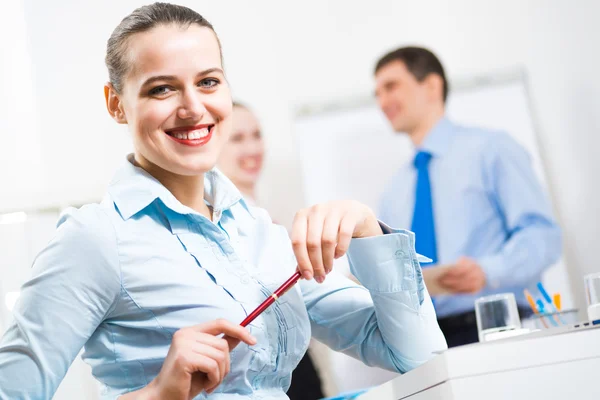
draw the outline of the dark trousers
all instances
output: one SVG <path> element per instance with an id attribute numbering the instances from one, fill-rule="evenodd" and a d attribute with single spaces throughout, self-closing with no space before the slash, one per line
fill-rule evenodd
<path id="1" fill-rule="evenodd" d="M 447 341 L 448 347 L 454 347 L 477 342 L 479 341 L 475 314 L 474 310 L 463 313 L 440 318 L 438 320 L 439 325 Z M 529 317 L 532 313 L 532 311 L 526 308 L 518 307 L 519 314 L 521 319 Z"/>
<path id="2" fill-rule="evenodd" d="M 288 397 L 292 400 L 317 400 L 324 397 L 321 386 L 321 380 L 307 351 L 292 374 L 292 378 L 290 387 L 287 392 Z"/>

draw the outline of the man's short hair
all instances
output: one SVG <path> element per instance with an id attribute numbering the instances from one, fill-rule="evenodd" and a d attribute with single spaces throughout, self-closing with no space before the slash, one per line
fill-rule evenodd
<path id="1" fill-rule="evenodd" d="M 403 62 L 410 73 L 421 83 L 425 78 L 431 74 L 439 75 L 443 81 L 443 101 L 445 102 L 447 98 L 449 90 L 448 84 L 443 66 L 437 56 L 429 50 L 421 47 L 416 47 L 411 46 L 407 47 L 402 47 L 388 53 L 381 58 L 377 63 L 375 69 L 375 74 L 383 67 L 392 62 L 397 61 Z"/>

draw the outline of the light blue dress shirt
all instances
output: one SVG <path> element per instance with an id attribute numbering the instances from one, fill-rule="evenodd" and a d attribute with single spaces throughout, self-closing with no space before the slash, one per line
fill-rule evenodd
<path id="1" fill-rule="evenodd" d="M 32 278 L 25 284 L 14 311 L 14 320 L 0 342 L 0 399 L 50 399 L 79 350 L 84 347 L 83 359 L 90 364 L 94 375 L 102 385 L 102 398 L 110 399 L 145 386 L 159 373 L 175 330 L 219 318 L 240 322 L 295 271 L 296 263 L 286 229 L 272 223 L 264 210 L 248 207 L 233 184 L 215 169 L 205 175 L 205 199 L 213 208 L 213 222 L 182 204 L 165 187 L 129 160 L 112 182 L 103 202 L 67 212 L 60 220 L 56 236 L 35 260 Z M 434 351 L 447 348 L 438 326 L 431 300 L 424 286 L 411 232 L 385 228 L 387 235 L 352 240 L 348 254 L 352 271 L 366 287 L 361 287 L 333 271 L 322 284 L 302 280 L 248 327 L 259 342 L 252 347 L 241 343 L 231 354 L 231 372 L 209 399 L 224 400 L 244 398 L 278 400 L 285 399 L 291 373 L 305 352 L 311 336 L 368 364 L 404 373 L 434 357 Z"/>
<path id="2" fill-rule="evenodd" d="M 473 258 L 482 266 L 487 278 L 487 286 L 482 292 L 472 295 L 435 296 L 435 304 L 438 318 L 473 310 L 476 297 L 501 292 L 514 292 L 520 305 L 528 306 L 523 294 L 523 288 L 534 286 L 544 269 L 557 261 L 561 253 L 561 232 L 553 217 L 550 202 L 533 171 L 528 153 L 506 133 L 456 125 L 443 117 L 427 136 L 419 150 L 430 152 L 432 156 L 429 166 L 438 258 L 438 264 L 455 263 L 461 255 Z M 384 222 L 393 226 L 411 226 L 414 207 L 416 171 L 410 159 L 393 177 L 382 198 L 378 217 Z"/>

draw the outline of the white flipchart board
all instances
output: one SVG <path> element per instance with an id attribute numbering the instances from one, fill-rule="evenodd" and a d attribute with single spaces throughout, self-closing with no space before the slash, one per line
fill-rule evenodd
<path id="1" fill-rule="evenodd" d="M 294 126 L 295 139 L 300 155 L 306 204 L 311 204 L 334 199 L 357 199 L 376 209 L 383 189 L 393 173 L 413 154 L 411 145 L 406 135 L 395 134 L 373 99 L 366 101 L 317 107 L 306 107 L 299 109 Z M 541 152 L 527 89 L 526 74 L 521 71 L 513 71 L 507 74 L 479 77 L 452 84 L 447 106 L 447 114 L 454 121 L 461 124 L 503 130 L 511 135 L 529 151 L 535 171 L 546 188 L 548 184 L 541 156 Z M 562 293 L 564 308 L 574 306 L 564 260 L 560 261 L 545 273 L 544 280 L 548 290 Z"/>

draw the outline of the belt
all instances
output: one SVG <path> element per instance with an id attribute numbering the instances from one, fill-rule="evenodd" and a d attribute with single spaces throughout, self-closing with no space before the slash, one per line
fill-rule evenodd
<path id="1" fill-rule="evenodd" d="M 475 311 L 469 311 L 463 313 L 446 316 L 438 319 L 438 323 L 440 327 L 443 331 L 458 330 L 477 326 L 476 325 L 476 320 Z M 518 311 L 521 319 L 531 316 L 533 312 L 528 308 L 522 307 L 518 307 Z"/>

